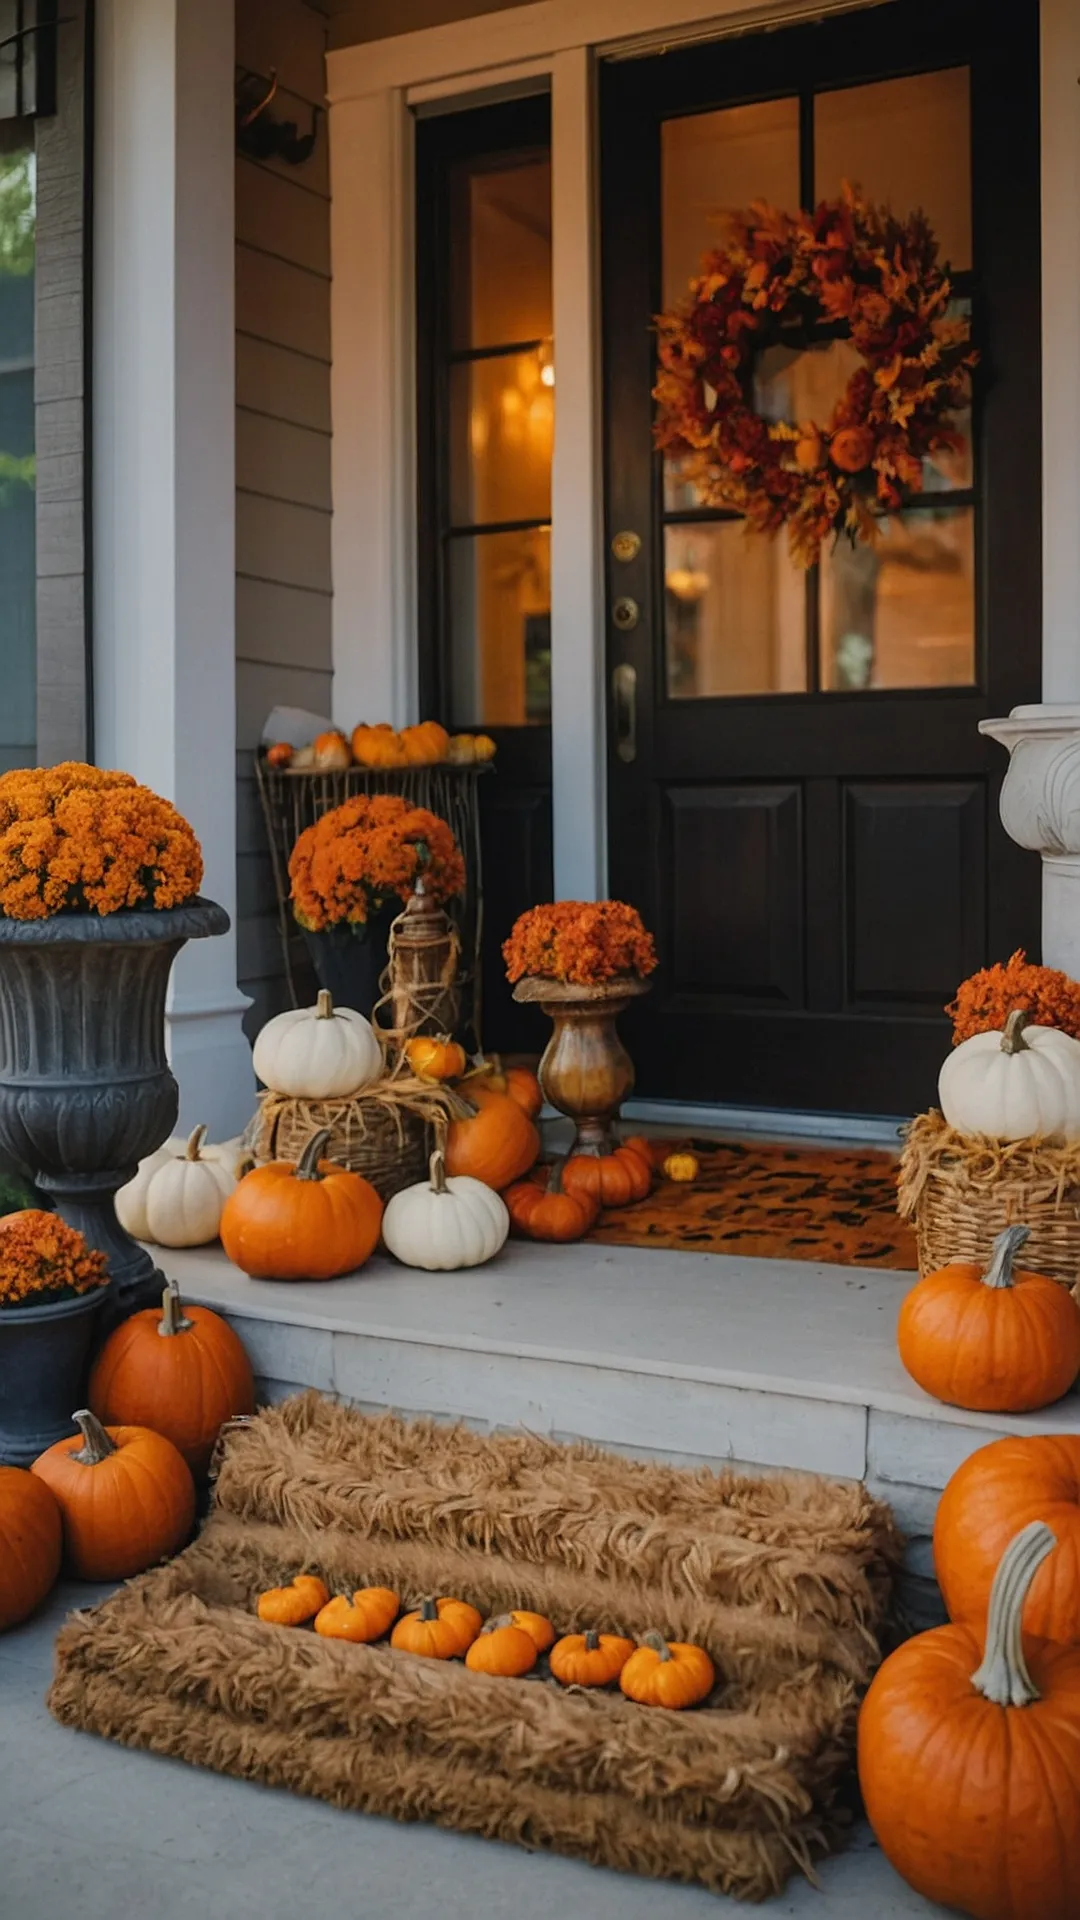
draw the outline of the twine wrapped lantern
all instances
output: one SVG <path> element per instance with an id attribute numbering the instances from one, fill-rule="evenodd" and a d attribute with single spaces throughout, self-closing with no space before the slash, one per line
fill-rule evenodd
<path id="1" fill-rule="evenodd" d="M 388 963 L 383 978 L 384 993 L 375 1010 L 375 1019 L 388 1050 L 402 1056 L 406 1043 L 417 1035 L 453 1033 L 458 1021 L 458 998 L 455 985 L 461 946 L 458 930 L 444 910 L 426 892 L 422 875 L 403 912 L 392 923 L 388 943 Z"/>

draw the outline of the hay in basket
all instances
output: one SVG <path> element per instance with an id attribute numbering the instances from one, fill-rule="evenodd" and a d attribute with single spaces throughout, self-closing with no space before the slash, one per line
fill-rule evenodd
<path id="1" fill-rule="evenodd" d="M 431 1422 L 366 1416 L 311 1393 L 264 1412 L 226 1437 L 210 1518 L 193 1547 L 63 1626 L 49 1707 L 66 1725 L 349 1808 L 447 1827 L 759 1900 L 840 1842 L 851 1812 L 855 1722 L 860 1696 L 873 1672 L 899 1543 L 888 1512 L 860 1486 L 789 1474 L 759 1479 L 632 1461 L 581 1445 L 564 1446 L 521 1432 L 484 1435 Z M 616 1691 L 564 1689 L 546 1674 L 515 1680 L 470 1672 L 462 1664 L 265 1625 L 254 1614 L 256 1595 L 307 1566 L 336 1591 L 387 1584 L 411 1607 L 424 1594 L 457 1594 L 489 1616 L 517 1606 L 543 1610 L 561 1633 L 591 1627 L 639 1636 L 651 1627 L 706 1646 L 718 1670 L 714 1694 L 690 1713 L 637 1707 Z"/>
<path id="2" fill-rule="evenodd" d="M 1007 1225 L 1024 1224 L 1030 1229 L 1022 1264 L 1074 1288 L 1080 1280 L 1080 1145 L 1035 1138 L 1007 1142 L 957 1131 L 934 1109 L 916 1116 L 908 1130 L 900 1161 L 898 1211 L 915 1224 L 920 1276 L 936 1270 L 956 1259 L 986 1265 L 994 1239 Z"/>
<path id="3" fill-rule="evenodd" d="M 254 1117 L 244 1135 L 244 1148 L 261 1164 L 275 1159 L 295 1162 L 314 1133 L 325 1128 L 331 1134 L 324 1157 L 365 1177 L 385 1200 L 425 1177 L 430 1151 L 451 1119 L 469 1111 L 449 1088 L 427 1084 L 409 1073 L 399 1072 L 345 1099 L 302 1099 L 271 1092 L 263 1093 Z"/>

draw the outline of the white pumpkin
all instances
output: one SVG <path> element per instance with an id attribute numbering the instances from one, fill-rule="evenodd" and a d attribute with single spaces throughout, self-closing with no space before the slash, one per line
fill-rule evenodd
<path id="1" fill-rule="evenodd" d="M 146 1198 L 150 1182 L 157 1171 L 169 1162 L 177 1150 L 183 1151 L 186 1143 L 180 1140 L 171 1140 L 138 1163 L 137 1171 L 133 1179 L 116 1192 L 113 1209 L 120 1224 L 135 1240 L 146 1240 L 150 1237 L 146 1209 Z"/>
<path id="2" fill-rule="evenodd" d="M 146 1189 L 145 1212 L 150 1242 L 175 1248 L 207 1245 L 218 1238 L 222 1209 L 237 1183 L 231 1168 L 221 1160 L 201 1153 L 206 1127 L 200 1126 L 193 1131 L 182 1155 L 173 1155 L 153 1172 Z"/>
<path id="3" fill-rule="evenodd" d="M 322 990 L 314 1008 L 286 1012 L 268 1021 L 259 1034 L 253 1049 L 253 1065 L 258 1078 L 273 1092 L 290 1097 L 319 1100 L 350 1097 L 379 1077 L 383 1069 L 382 1049 L 370 1021 L 353 1009 L 335 1008 L 330 992 Z"/>
<path id="4" fill-rule="evenodd" d="M 1009 1014 L 1004 1030 L 979 1033 L 958 1045 L 943 1066 L 939 1078 L 939 1099 L 946 1121 L 956 1129 L 1006 1141 L 1047 1135 L 1068 1140 L 1080 1138 L 1080 1041 L 1058 1030 L 1028 1023 L 1027 1013 L 1017 1009 Z"/>
<path id="5" fill-rule="evenodd" d="M 390 1198 L 382 1219 L 382 1238 L 387 1249 L 406 1265 L 428 1270 L 451 1271 L 482 1264 L 499 1252 L 508 1237 L 510 1217 L 501 1196 L 483 1182 L 468 1176 L 447 1176 L 441 1150 L 430 1156 L 430 1181 L 411 1186 Z"/>

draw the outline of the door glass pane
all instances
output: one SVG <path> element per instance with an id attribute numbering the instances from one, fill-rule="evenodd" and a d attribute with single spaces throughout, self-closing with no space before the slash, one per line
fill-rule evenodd
<path id="1" fill-rule="evenodd" d="M 681 301 L 705 251 L 717 241 L 716 214 L 747 207 L 753 199 L 764 199 L 792 211 L 799 205 L 799 112 L 797 99 L 791 98 L 729 108 L 664 121 L 661 134 L 663 303 L 666 308 Z"/>
<path id="2" fill-rule="evenodd" d="M 965 686 L 975 681 L 974 510 L 961 507 L 950 509 L 917 509 L 882 519 L 882 536 L 876 547 L 841 540 L 823 560 L 821 615 L 821 685 L 823 690 Z"/>
<path id="3" fill-rule="evenodd" d="M 473 157 L 453 167 L 450 191 L 451 247 L 451 345 L 458 350 L 544 339 L 552 334 L 550 155 L 546 152 Z"/>
<path id="4" fill-rule="evenodd" d="M 551 467 L 554 415 L 554 391 L 545 378 L 554 370 L 538 350 L 526 353 L 459 362 L 451 368 L 450 419 L 451 451 L 451 523 L 456 526 L 548 518 L 551 510 Z"/>
<path id="5" fill-rule="evenodd" d="M 35 169 L 33 151 L 24 147 L 0 153 L 0 770 L 33 763 L 35 757 L 36 709 L 35 611 L 36 605 L 34 370 Z"/>
<path id="6" fill-rule="evenodd" d="M 672 699 L 742 694 L 805 691 L 805 574 L 791 564 L 783 541 L 747 533 L 740 519 L 700 524 L 669 525 L 665 531 L 665 617 L 667 693 Z"/>
<path id="7" fill-rule="evenodd" d="M 926 212 L 939 242 L 941 259 L 959 272 L 972 266 L 969 71 L 965 66 L 823 93 L 814 100 L 815 192 L 818 199 L 835 199 L 845 179 L 859 188 L 867 199 L 889 205 L 901 219 L 920 207 Z"/>
<path id="8" fill-rule="evenodd" d="M 454 634 L 469 637 L 471 644 L 454 646 L 451 665 L 452 724 L 456 727 L 538 724 L 550 723 L 550 530 L 545 528 L 453 538 L 448 542 L 450 618 Z"/>

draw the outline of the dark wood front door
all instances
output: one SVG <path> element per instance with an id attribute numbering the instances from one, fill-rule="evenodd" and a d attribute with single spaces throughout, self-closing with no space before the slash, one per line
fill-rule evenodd
<path id="1" fill-rule="evenodd" d="M 930 1102 L 949 1031 L 941 1009 L 964 974 L 1020 945 L 1038 951 L 1038 864 L 1007 841 L 996 812 L 1004 755 L 978 733 L 978 721 L 1040 696 L 1039 161 L 1037 8 L 1016 6 L 1007 35 L 987 31 L 985 9 L 955 0 L 900 0 L 821 23 L 609 64 L 602 72 L 604 323 L 606 404 L 611 894 L 635 902 L 657 935 L 662 970 L 633 1028 L 639 1092 L 668 1099 L 841 1112 L 899 1114 Z M 781 537 L 748 536 L 733 516 L 705 509 L 653 452 L 654 315 L 679 297 L 710 240 L 709 211 L 762 199 L 789 208 L 836 196 L 845 177 L 901 215 L 924 205 L 954 270 L 955 294 L 970 303 L 980 355 L 968 461 L 937 468 L 874 550 L 839 546 L 808 576 L 793 568 Z M 754 388 L 777 417 L 821 417 L 852 369 L 847 341 L 800 353 L 775 349 Z"/>

